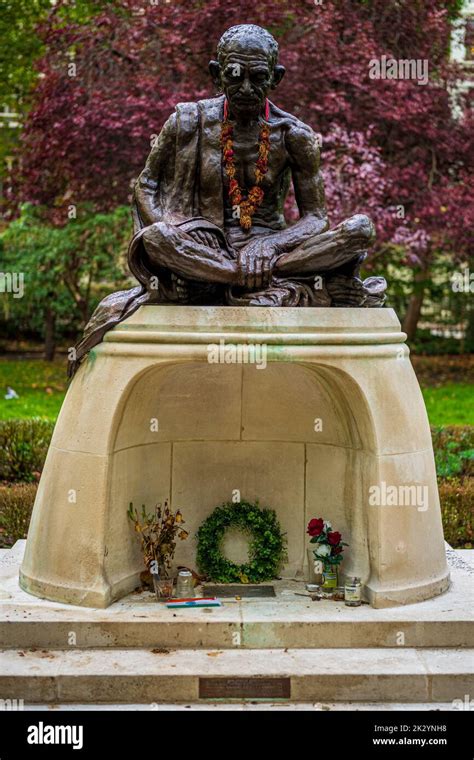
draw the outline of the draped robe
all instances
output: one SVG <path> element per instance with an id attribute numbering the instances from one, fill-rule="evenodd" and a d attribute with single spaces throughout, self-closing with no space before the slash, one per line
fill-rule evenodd
<path id="1" fill-rule="evenodd" d="M 142 238 L 149 225 L 144 221 L 143 194 L 153 199 L 153 222 L 163 221 L 187 232 L 197 229 L 209 229 L 218 236 L 222 248 L 232 255 L 224 230 L 224 200 L 220 140 L 224 96 L 191 103 L 177 104 L 174 133 L 175 149 L 174 171 L 172 175 L 165 170 L 169 158 L 159 138 L 146 164 L 154 167 L 154 172 L 147 172 L 146 166 L 135 188 L 132 210 L 134 233 L 128 251 L 128 266 L 140 285 L 108 295 L 101 301 L 85 328 L 83 336 L 75 348 L 75 356 L 69 365 L 69 375 L 73 376 L 83 358 L 91 348 L 101 342 L 106 332 L 130 316 L 142 305 L 179 302 L 171 270 L 151 265 Z M 203 283 L 194 283 L 197 298 L 190 303 L 207 303 L 227 305 L 304 306 L 330 306 L 331 300 L 324 288 L 316 293 L 311 278 L 273 277 L 269 287 L 257 293 L 229 286 L 219 286 Z M 381 305 L 377 301 L 383 278 L 369 278 L 367 293 L 373 302 L 364 305 Z M 271 108 L 278 114 L 284 113 L 271 104 Z"/>

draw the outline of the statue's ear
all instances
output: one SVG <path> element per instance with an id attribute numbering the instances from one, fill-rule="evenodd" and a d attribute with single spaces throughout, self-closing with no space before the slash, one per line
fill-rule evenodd
<path id="1" fill-rule="evenodd" d="M 220 66 L 218 61 L 212 60 L 209 63 L 209 69 L 214 85 L 219 88 L 221 84 L 220 79 Z"/>
<path id="2" fill-rule="evenodd" d="M 272 89 L 276 88 L 277 86 L 281 81 L 284 75 L 286 70 L 284 66 L 280 65 L 276 65 L 274 68 L 273 75 L 273 80 Z"/>

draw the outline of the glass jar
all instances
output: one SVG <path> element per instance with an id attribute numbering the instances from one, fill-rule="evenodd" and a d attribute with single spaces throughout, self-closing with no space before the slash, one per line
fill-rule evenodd
<path id="1" fill-rule="evenodd" d="M 193 577 L 190 571 L 183 570 L 179 572 L 177 579 L 176 592 L 176 598 L 180 599 L 187 598 L 192 598 L 195 596 L 194 589 Z"/>
<path id="2" fill-rule="evenodd" d="M 308 582 L 311 584 L 322 585 L 323 579 L 323 563 L 315 558 L 313 548 L 307 548 L 308 566 Z"/>
<path id="3" fill-rule="evenodd" d="M 345 583 L 344 592 L 344 598 L 346 606 L 361 606 L 361 582 L 360 578 L 356 577 L 352 577 L 347 579 Z"/>
<path id="4" fill-rule="evenodd" d="M 337 586 L 334 591 L 334 600 L 337 601 L 344 601 L 345 599 L 345 590 L 344 586 Z"/>

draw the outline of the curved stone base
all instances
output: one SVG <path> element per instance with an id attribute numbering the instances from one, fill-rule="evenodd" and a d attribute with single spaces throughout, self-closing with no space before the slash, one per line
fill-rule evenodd
<path id="1" fill-rule="evenodd" d="M 365 597 L 374 608 L 383 608 L 421 602 L 439 595 L 448 590 L 450 586 L 450 579 L 449 572 L 445 572 L 438 578 L 434 580 L 428 580 L 423 584 L 419 582 L 413 585 L 401 586 L 390 589 L 382 586 L 378 588 L 370 583 L 365 586 Z"/>
<path id="2" fill-rule="evenodd" d="M 140 573 L 143 568 L 121 579 L 116 579 L 113 585 L 104 582 L 98 583 L 93 589 L 62 582 L 53 582 L 49 580 L 42 580 L 28 576 L 20 567 L 19 578 L 20 587 L 25 591 L 35 596 L 63 603 L 94 608 L 105 608 L 128 594 L 140 585 Z"/>
<path id="3" fill-rule="evenodd" d="M 143 567 L 138 542 L 126 513 L 129 503 L 150 508 L 168 498 L 173 509 L 182 509 L 191 536 L 216 505 L 239 497 L 274 508 L 288 539 L 288 560 L 282 576 L 304 578 L 307 545 L 306 526 L 310 517 L 327 517 L 348 542 L 342 572 L 360 576 L 373 606 L 404 604 L 432 597 L 447 589 L 448 580 L 431 437 L 424 404 L 396 316 L 391 309 L 302 309 L 146 306 L 106 335 L 104 342 L 94 349 L 71 383 L 55 429 L 35 503 L 20 580 L 23 589 L 38 596 L 78 605 L 104 607 L 136 587 Z M 175 563 L 195 566 L 195 540 L 178 543 Z"/>

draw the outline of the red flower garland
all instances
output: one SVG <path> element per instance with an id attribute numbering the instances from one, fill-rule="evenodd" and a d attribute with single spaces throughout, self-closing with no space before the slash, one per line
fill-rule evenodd
<path id="1" fill-rule="evenodd" d="M 252 218 L 256 210 L 262 203 L 264 196 L 264 191 L 259 186 L 268 170 L 268 158 L 270 146 L 270 130 L 268 124 L 264 123 L 260 130 L 258 156 L 255 171 L 255 183 L 250 190 L 246 199 L 244 199 L 238 182 L 235 178 L 236 172 L 232 137 L 233 133 L 233 127 L 228 120 L 228 112 L 227 101 L 224 102 L 224 119 L 221 130 L 221 141 L 222 153 L 225 171 L 230 180 L 229 184 L 228 195 L 233 207 L 238 206 L 240 210 L 240 226 L 247 231 L 252 226 Z M 266 100 L 265 116 L 268 120 L 269 106 Z"/>

